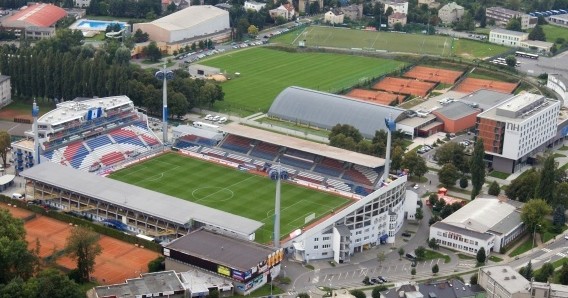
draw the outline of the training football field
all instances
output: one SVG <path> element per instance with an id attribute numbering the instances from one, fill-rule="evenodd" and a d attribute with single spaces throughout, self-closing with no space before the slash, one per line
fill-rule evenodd
<path id="1" fill-rule="evenodd" d="M 275 182 L 267 178 L 208 162 L 179 155 L 175 153 L 168 153 L 129 167 L 111 174 L 110 178 L 118 180 L 224 211 L 265 223 L 256 233 L 256 241 L 264 243 L 270 242 L 273 229 Z M 287 183 L 282 183 L 281 194 L 281 236 L 285 236 L 294 230 L 303 226 L 305 222 L 305 217 L 313 213 L 318 218 L 335 210 L 348 203 L 349 199 Z"/>
<path id="2" fill-rule="evenodd" d="M 367 50 L 381 50 L 391 52 L 426 54 L 444 56 L 451 56 L 453 38 L 439 35 L 413 34 L 390 32 L 382 32 L 318 26 L 309 26 L 304 29 L 296 30 L 278 37 L 272 41 L 292 45 L 297 45 L 300 41 L 304 40 L 307 47 L 326 47 L 343 48 Z"/>

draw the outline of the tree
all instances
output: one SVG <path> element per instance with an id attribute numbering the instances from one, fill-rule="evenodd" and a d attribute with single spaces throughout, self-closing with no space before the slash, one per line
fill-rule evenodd
<path id="1" fill-rule="evenodd" d="M 351 290 L 350 293 L 352 295 L 356 298 L 366 298 L 366 294 L 361 290 Z"/>
<path id="2" fill-rule="evenodd" d="M 473 274 L 470 278 L 470 284 L 473 285 L 477 285 L 478 283 L 478 276 L 477 274 Z"/>
<path id="3" fill-rule="evenodd" d="M 434 264 L 434 266 L 432 268 L 432 272 L 435 276 L 439 271 L 439 268 L 438 264 Z"/>
<path id="4" fill-rule="evenodd" d="M 552 203 L 554 199 L 553 197 L 554 191 L 556 185 L 555 180 L 556 164 L 554 160 L 554 155 L 548 155 L 545 160 L 543 168 L 540 171 L 540 177 L 539 182 L 535 190 L 534 197 L 543 199 L 548 203 Z"/>
<path id="5" fill-rule="evenodd" d="M 431 238 L 428 242 L 428 246 L 431 248 L 435 250 L 439 248 L 439 244 L 437 242 L 435 238 Z"/>
<path id="6" fill-rule="evenodd" d="M 23 292 L 29 297 L 67 297 L 71 298 L 78 297 L 76 298 L 85 297 L 80 288 L 74 281 L 70 280 L 67 276 L 63 275 L 58 271 L 54 269 L 47 269 L 42 271 L 35 277 L 30 278 L 23 286 Z"/>
<path id="7" fill-rule="evenodd" d="M 416 274 L 416 269 L 414 268 L 411 269 L 411 274 L 413 277 L 413 279 Z"/>
<path id="8" fill-rule="evenodd" d="M 402 248 L 399 248 L 398 252 L 399 256 L 399 260 L 402 260 L 402 256 L 405 254 L 405 250 L 401 247 Z"/>
<path id="9" fill-rule="evenodd" d="M 554 228 L 559 232 L 562 232 L 562 228 L 565 224 L 566 220 L 565 213 L 565 208 L 563 205 L 559 205 L 554 209 L 553 216 L 553 224 Z"/>
<path id="10" fill-rule="evenodd" d="M 162 58 L 162 54 L 155 41 L 151 41 L 149 45 L 143 48 L 142 52 L 149 60 L 153 62 L 157 62 Z"/>
<path id="11" fill-rule="evenodd" d="M 478 251 L 476 257 L 477 262 L 480 264 L 484 264 L 486 260 L 486 252 L 484 248 L 485 247 L 481 247 Z"/>
<path id="12" fill-rule="evenodd" d="M 252 37 L 256 37 L 258 35 L 259 31 L 258 27 L 257 27 L 254 25 L 250 25 L 247 29 L 247 31 L 248 35 Z"/>
<path id="13" fill-rule="evenodd" d="M 403 31 L 403 25 L 399 22 L 395 23 L 393 26 L 393 30 L 396 31 L 400 32 Z"/>
<path id="14" fill-rule="evenodd" d="M 456 182 L 459 177 L 458 169 L 452 164 L 449 163 L 442 166 L 438 173 L 439 181 L 446 186 L 453 186 L 457 183 Z"/>
<path id="15" fill-rule="evenodd" d="M 430 194 L 428 199 L 431 206 L 434 207 L 437 203 L 439 199 L 437 194 L 436 193 L 432 193 Z"/>
<path id="16" fill-rule="evenodd" d="M 555 189 L 554 202 L 552 205 L 560 205 L 567 206 L 568 204 L 568 182 L 562 182 L 557 185 Z"/>
<path id="17" fill-rule="evenodd" d="M 505 191 L 505 194 L 510 198 L 521 202 L 525 202 L 534 196 L 536 186 L 538 185 L 539 176 L 538 172 L 534 169 L 529 169 L 520 176 L 513 180 L 508 186 Z"/>
<path id="18" fill-rule="evenodd" d="M 472 190 L 471 199 L 474 199 L 481 191 L 482 187 L 485 182 L 485 164 L 483 159 L 485 154 L 483 140 L 480 138 L 478 138 L 475 143 L 469 167 L 470 169 L 472 184 Z"/>
<path id="19" fill-rule="evenodd" d="M 438 164 L 442 166 L 446 164 L 451 163 L 460 171 L 464 173 L 469 172 L 469 164 L 466 158 L 465 151 L 465 147 L 455 142 L 446 143 L 436 150 L 434 156 Z"/>
<path id="20" fill-rule="evenodd" d="M 440 211 L 440 216 L 443 220 L 444 219 L 449 216 L 454 212 L 454 210 L 451 205 L 446 205 L 442 207 Z"/>
<path id="21" fill-rule="evenodd" d="M 550 277 L 551 277 L 555 270 L 554 266 L 549 262 L 543 264 L 541 268 L 536 272 L 534 277 L 536 282 L 547 282 Z"/>
<path id="22" fill-rule="evenodd" d="M 299 293 L 298 296 L 298 298 L 310 298 L 310 295 L 307 293 Z"/>
<path id="23" fill-rule="evenodd" d="M 415 254 L 417 259 L 422 260 L 425 258 L 426 250 L 423 246 L 418 246 L 415 250 Z"/>
<path id="24" fill-rule="evenodd" d="M 497 196 L 499 195 L 501 190 L 499 184 L 495 181 L 493 181 L 490 185 L 490 186 L 488 190 L 488 194 L 493 196 Z"/>
<path id="25" fill-rule="evenodd" d="M 528 36 L 528 39 L 531 40 L 546 41 L 546 36 L 544 31 L 541 25 L 536 25 L 531 31 Z"/>
<path id="26" fill-rule="evenodd" d="M 510 30 L 522 32 L 521 21 L 518 19 L 520 18 L 511 18 L 507 24 L 506 27 L 507 30 Z"/>
<path id="27" fill-rule="evenodd" d="M 468 184 L 468 180 L 466 176 L 462 176 L 459 181 L 459 186 L 463 189 L 467 188 Z"/>
<path id="28" fill-rule="evenodd" d="M 521 213 L 521 218 L 526 226 L 528 231 L 534 231 L 536 227 L 542 223 L 544 218 L 551 213 L 552 209 L 544 200 L 540 199 L 531 199 L 522 206 Z"/>
<path id="29" fill-rule="evenodd" d="M 384 291 L 389 289 L 387 287 L 383 285 L 379 285 L 379 286 L 374 287 L 372 291 L 372 298 L 381 298 L 381 293 L 379 292 Z"/>
<path id="30" fill-rule="evenodd" d="M 391 170 L 399 170 L 402 166 L 404 154 L 404 150 L 399 146 L 397 146 L 392 150 L 391 161 Z"/>
<path id="31" fill-rule="evenodd" d="M 402 163 L 404 168 L 409 170 L 409 175 L 413 175 L 418 177 L 422 177 L 428 170 L 425 160 L 420 156 L 413 150 L 409 150 L 405 155 Z"/>
<path id="32" fill-rule="evenodd" d="M 134 40 L 136 43 L 140 43 L 148 41 L 149 37 L 148 33 L 143 32 L 141 29 L 137 29 L 134 34 L 133 36 Z"/>
<path id="33" fill-rule="evenodd" d="M 11 216 L 11 215 L 6 209 L 0 209 L 0 280 L 0 284 L 6 284 L 13 279 L 17 277 L 28 279 L 36 271 L 38 264 L 38 259 L 34 251 L 28 249 L 28 243 L 26 243 L 24 226 L 22 221 Z"/>
<path id="34" fill-rule="evenodd" d="M 3 163 L 3 167 L 6 167 L 7 163 L 7 155 L 11 148 L 11 139 L 9 134 L 5 131 L 0 131 L 0 159 L 1 157 Z"/>
<path id="35" fill-rule="evenodd" d="M 527 266 L 521 268 L 520 272 L 519 273 L 528 280 L 531 280 L 533 276 L 532 263 L 530 259 L 527 265 Z"/>
<path id="36" fill-rule="evenodd" d="M 94 270 L 95 258 L 102 253 L 102 249 L 98 241 L 99 239 L 99 235 L 91 230 L 81 227 L 76 227 L 71 232 L 67 240 L 66 250 L 68 255 L 77 262 L 77 269 L 82 281 L 90 281 L 90 275 Z"/>
<path id="37" fill-rule="evenodd" d="M 421 221 L 423 218 L 423 213 L 422 208 L 417 208 L 416 210 L 415 219 L 419 221 Z"/>
<path id="38" fill-rule="evenodd" d="M 516 57 L 512 55 L 508 55 L 505 59 L 506 64 L 511 67 L 515 67 L 517 63 L 517 61 Z"/>
<path id="39" fill-rule="evenodd" d="M 568 262 L 564 262 L 560 270 L 558 278 L 558 282 L 559 282 L 563 285 L 568 285 Z"/>
<path id="40" fill-rule="evenodd" d="M 377 259 L 378 261 L 380 266 L 382 266 L 382 262 L 385 261 L 386 257 L 383 251 L 379 251 L 377 254 Z"/>

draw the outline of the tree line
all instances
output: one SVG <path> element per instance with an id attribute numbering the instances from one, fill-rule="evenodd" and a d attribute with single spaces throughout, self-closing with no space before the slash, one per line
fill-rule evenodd
<path id="1" fill-rule="evenodd" d="M 82 36 L 80 32 L 65 29 L 58 31 L 55 38 L 40 41 L 34 47 L 24 46 L 19 48 L 9 45 L 1 45 L 0 50 L 0 73 L 11 76 L 12 95 L 16 97 L 56 102 L 82 97 L 126 95 L 130 97 L 136 106 L 146 107 L 150 113 L 161 114 L 162 92 L 162 83 L 154 77 L 154 70 L 145 70 L 136 65 L 129 64 L 130 51 L 115 41 L 109 41 L 97 49 L 89 45 L 81 45 Z M 188 73 L 181 70 L 175 70 L 175 77 L 169 84 L 169 105 L 172 115 L 181 116 L 194 107 L 210 107 L 215 101 L 224 99 L 224 94 L 220 86 L 213 82 L 190 78 Z"/>
<path id="2" fill-rule="evenodd" d="M 91 0 L 89 7 L 87 7 L 87 14 L 91 15 L 100 16 L 124 17 L 127 18 L 139 18 L 154 19 L 162 14 L 161 1 L 145 0 Z"/>

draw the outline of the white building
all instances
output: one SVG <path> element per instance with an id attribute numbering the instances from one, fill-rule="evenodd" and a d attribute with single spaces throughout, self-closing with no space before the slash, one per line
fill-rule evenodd
<path id="1" fill-rule="evenodd" d="M 144 32 L 149 34 L 149 39 L 157 42 L 174 43 L 191 39 L 196 37 L 212 35 L 230 30 L 229 17 L 229 12 L 210 5 L 199 5 L 197 6 L 192 6 L 148 23 L 138 23 L 134 24 L 133 32 L 140 29 Z"/>
<path id="2" fill-rule="evenodd" d="M 513 47 L 520 47 L 522 41 L 528 40 L 528 33 L 509 30 L 503 29 L 494 29 L 490 31 L 489 42 Z"/>
<path id="3" fill-rule="evenodd" d="M 245 10 L 253 10 L 258 12 L 259 11 L 266 6 L 266 3 L 262 3 L 253 1 L 245 1 L 244 6 Z"/>
<path id="4" fill-rule="evenodd" d="M 401 177 L 390 177 L 396 179 L 342 210 L 335 213 L 312 228 L 301 231 L 301 235 L 295 235 L 282 246 L 293 252 L 296 260 L 307 261 L 317 259 L 333 258 L 337 263 L 350 262 L 350 256 L 365 249 L 381 244 L 394 243 L 395 235 L 401 228 L 405 217 L 405 210 L 416 209 L 416 205 L 412 206 L 405 206 L 407 194 L 406 186 L 407 176 Z"/>
<path id="5" fill-rule="evenodd" d="M 490 7 L 486 9 L 486 14 L 487 20 L 493 20 L 496 25 L 502 26 L 506 26 L 512 18 L 520 18 L 521 28 L 524 30 L 532 28 L 536 26 L 538 22 L 537 18 L 524 13 L 508 9 L 501 7 Z"/>
<path id="6" fill-rule="evenodd" d="M 344 15 L 341 11 L 337 11 L 331 10 L 324 14 L 324 22 L 332 24 L 342 24 L 344 21 Z"/>
<path id="7" fill-rule="evenodd" d="M 90 4 L 91 1 L 89 0 L 75 0 L 74 3 L 75 7 L 83 8 L 87 8 Z"/>
<path id="8" fill-rule="evenodd" d="M 274 19 L 275 19 L 281 16 L 285 18 L 287 20 L 291 20 L 295 15 L 295 10 L 293 5 L 289 3 L 285 4 L 283 4 L 276 8 L 269 11 L 270 16 Z"/>
<path id="9" fill-rule="evenodd" d="M 478 284 L 486 290 L 486 297 L 491 298 L 497 297 L 502 298 L 561 298 L 568 297 L 568 286 L 558 284 L 529 281 L 514 269 L 509 266 L 499 265 L 498 266 L 486 267 L 480 269 L 478 273 Z"/>
<path id="10" fill-rule="evenodd" d="M 554 91 L 561 96 L 561 97 L 563 101 L 563 106 L 567 107 L 568 105 L 568 78 L 563 76 L 562 74 L 549 74 L 548 77 L 546 86 Z"/>
<path id="11" fill-rule="evenodd" d="M 527 158 L 545 149 L 546 145 L 557 133 L 559 115 L 561 103 L 557 100 L 549 99 L 542 95 L 527 93 L 522 93 L 512 97 L 500 104 L 477 115 L 477 125 L 478 137 L 484 141 L 486 155 L 491 161 L 490 165 L 494 170 L 510 173 L 517 171 L 526 163 Z"/>
<path id="12" fill-rule="evenodd" d="M 434 224 L 430 227 L 430 239 L 434 237 L 440 246 L 456 250 L 470 254 L 476 254 L 479 249 L 483 247 L 488 255 L 492 251 L 500 252 L 500 249 L 521 235 L 525 228 L 521 220 L 520 213 L 517 207 L 510 201 L 493 197 L 486 198 L 477 198 L 465 205 L 460 209 L 441 221 Z"/>
<path id="13" fill-rule="evenodd" d="M 11 95 L 11 91 L 10 76 L 0 75 L 0 107 L 3 107 L 7 105 L 12 102 Z"/>
<path id="14" fill-rule="evenodd" d="M 547 17 L 547 21 L 554 24 L 565 27 L 568 27 L 568 14 L 562 14 L 558 15 L 555 15 Z"/>
<path id="15" fill-rule="evenodd" d="M 449 24 L 457 21 L 461 19 L 464 14 L 465 11 L 463 7 L 454 2 L 451 2 L 441 7 L 438 12 L 438 16 L 440 19 L 442 23 Z"/>
<path id="16" fill-rule="evenodd" d="M 386 11 L 389 7 L 393 9 L 393 13 L 401 13 L 408 14 L 408 1 L 400 0 L 385 0 L 387 1 L 383 1 L 384 5 L 384 10 Z"/>

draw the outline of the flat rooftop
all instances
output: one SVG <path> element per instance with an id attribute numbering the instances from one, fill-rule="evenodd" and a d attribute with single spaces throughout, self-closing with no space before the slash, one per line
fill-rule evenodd
<path id="1" fill-rule="evenodd" d="M 374 168 L 384 166 L 385 162 L 384 159 L 351 151 L 323 144 L 313 142 L 285 135 L 234 123 L 232 123 L 220 128 L 220 129 L 227 133 L 235 135 L 259 140 L 264 142 L 286 147 L 330 158 L 348 162 L 367 167 Z"/>
<path id="2" fill-rule="evenodd" d="M 486 110 L 491 108 L 503 102 L 513 96 L 509 93 L 505 93 L 492 90 L 485 89 L 481 89 L 468 94 L 467 94 L 459 98 L 460 101 L 465 103 L 472 104 L 477 104 L 481 110 Z"/>
<path id="3" fill-rule="evenodd" d="M 484 233 L 494 228 L 498 231 L 502 231 L 503 227 L 509 227 L 518 225 L 520 222 L 520 217 L 514 216 L 508 216 L 516 212 L 517 207 L 510 204 L 503 200 L 492 197 L 490 198 L 478 198 L 470 202 L 449 216 L 442 220 L 442 222 L 448 224 L 474 231 L 481 233 Z"/>
<path id="4" fill-rule="evenodd" d="M 529 119 L 534 116 L 533 112 L 539 112 L 544 109 L 551 107 L 552 104 L 557 103 L 557 101 L 543 96 L 527 93 L 522 93 L 511 97 L 511 99 L 504 102 L 499 105 L 478 114 L 478 117 L 504 122 L 515 123 L 520 123 Z M 531 111 L 525 107 L 537 102 L 539 103 L 535 107 L 536 110 Z M 522 115 L 527 112 L 531 114 Z"/>
<path id="5" fill-rule="evenodd" d="M 528 93 L 524 93 L 512 97 L 511 99 L 504 104 L 499 106 L 498 109 L 505 111 L 513 112 L 515 113 L 520 111 L 530 105 L 537 100 L 541 99 L 544 96 L 535 94 Z"/>
<path id="6" fill-rule="evenodd" d="M 153 294 L 155 296 L 162 292 L 165 296 L 168 293 L 173 295 L 174 291 L 180 291 L 184 290 L 182 283 L 173 269 L 172 271 L 167 271 L 143 274 L 140 278 L 128 279 L 125 283 L 106 286 L 101 286 L 95 287 L 95 291 L 99 297 L 110 297 L 114 296 L 119 297 L 140 297 L 143 295 Z"/>
<path id="7" fill-rule="evenodd" d="M 203 229 L 199 229 L 175 240 L 164 247 L 166 248 L 173 249 L 187 254 L 193 256 L 245 272 L 256 266 L 267 259 L 269 255 L 276 251 L 276 249 L 250 241 L 234 238 Z"/>
<path id="8" fill-rule="evenodd" d="M 519 273 L 510 266 L 499 265 L 497 266 L 481 268 L 480 270 L 487 274 L 509 293 L 527 292 L 531 283 L 527 280 Z"/>
<path id="9" fill-rule="evenodd" d="M 79 118 L 84 117 L 89 110 L 100 107 L 104 110 L 128 104 L 132 104 L 132 101 L 126 96 L 112 96 L 114 97 L 95 98 L 78 102 L 74 101 L 68 101 L 57 104 L 57 108 L 45 114 L 38 119 L 38 123 L 45 124 L 55 125 Z"/>
<path id="10" fill-rule="evenodd" d="M 123 206 L 132 210 L 146 214 L 178 224 L 184 225 L 193 220 L 219 227 L 244 235 L 250 235 L 263 225 L 263 223 L 250 219 L 188 201 L 108 178 L 77 170 L 70 167 L 50 162 L 45 162 L 27 169 L 20 174 L 24 178 L 45 183 L 63 189 L 90 197 L 119 206 Z"/>
<path id="11" fill-rule="evenodd" d="M 498 29 L 493 29 L 490 31 L 490 35 L 492 33 L 496 33 L 509 35 L 514 36 L 519 36 L 519 37 L 529 34 L 527 33 L 510 30 L 503 29 L 497 28 Z"/>

